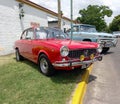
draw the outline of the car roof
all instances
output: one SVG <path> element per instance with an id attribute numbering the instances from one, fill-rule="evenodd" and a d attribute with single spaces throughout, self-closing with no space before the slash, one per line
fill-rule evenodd
<path id="1" fill-rule="evenodd" d="M 79 25 L 85 26 L 89 26 L 96 27 L 94 25 L 84 24 L 73 24 L 73 26 L 81 26 Z"/>
<path id="2" fill-rule="evenodd" d="M 53 27 L 55 28 L 51 27 L 39 26 L 41 27 L 31 27 L 24 30 L 25 32 L 25 30 L 34 29 L 41 28 L 39 29 L 51 30 L 59 30 L 61 29 L 57 28 Z"/>
<path id="3" fill-rule="evenodd" d="M 120 33 L 120 31 L 115 31 L 112 33 Z"/>

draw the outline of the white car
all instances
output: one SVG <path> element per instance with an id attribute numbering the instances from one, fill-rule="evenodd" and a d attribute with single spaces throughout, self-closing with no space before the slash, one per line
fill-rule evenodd
<path id="1" fill-rule="evenodd" d="M 118 38 L 120 38 L 120 31 L 116 31 L 112 33 L 114 34 L 113 35 L 117 37 Z"/>

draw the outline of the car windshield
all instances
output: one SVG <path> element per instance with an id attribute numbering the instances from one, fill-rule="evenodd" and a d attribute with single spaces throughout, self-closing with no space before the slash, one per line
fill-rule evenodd
<path id="1" fill-rule="evenodd" d="M 55 38 L 60 39 L 64 39 L 68 38 L 67 35 L 68 34 L 65 34 L 62 30 L 54 28 L 39 28 L 37 29 L 36 30 L 36 39 L 46 39 Z"/>
<path id="2" fill-rule="evenodd" d="M 81 25 L 80 27 L 80 31 L 85 32 L 97 32 L 95 27 L 93 26 L 89 26 Z"/>

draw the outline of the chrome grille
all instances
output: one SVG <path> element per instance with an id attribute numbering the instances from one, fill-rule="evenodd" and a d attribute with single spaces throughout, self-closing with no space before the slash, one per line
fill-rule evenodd
<path id="1" fill-rule="evenodd" d="M 114 40 L 115 39 L 100 39 L 101 42 L 110 42 Z"/>
<path id="2" fill-rule="evenodd" d="M 82 49 L 78 50 L 70 50 L 69 53 L 68 57 L 73 58 L 79 58 L 81 54 L 82 55 L 85 55 L 85 57 L 89 57 L 92 53 L 93 54 L 95 55 L 96 53 L 96 49 Z"/>

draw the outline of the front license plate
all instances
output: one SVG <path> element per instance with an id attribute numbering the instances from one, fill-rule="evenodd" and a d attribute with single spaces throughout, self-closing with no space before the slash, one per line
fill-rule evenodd
<path id="1" fill-rule="evenodd" d="M 107 47 L 111 47 L 113 45 L 109 44 L 104 45 Z"/>
<path id="2" fill-rule="evenodd" d="M 87 68 L 87 65 L 85 64 L 83 64 L 81 68 L 83 69 Z"/>

